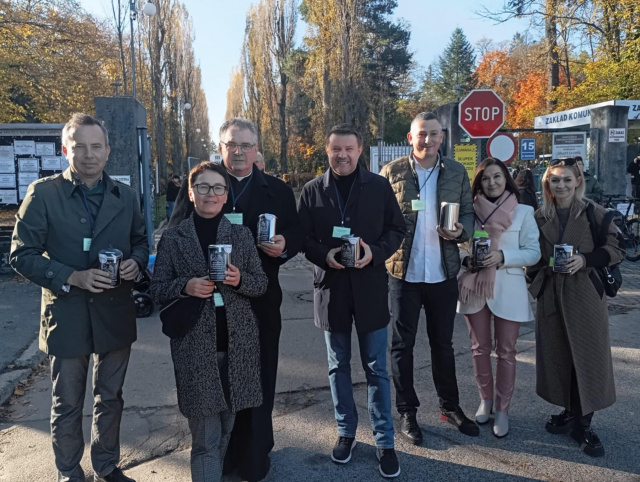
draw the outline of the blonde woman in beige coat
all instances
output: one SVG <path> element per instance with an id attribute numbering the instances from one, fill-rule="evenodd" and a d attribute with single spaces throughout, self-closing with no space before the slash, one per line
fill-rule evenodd
<path id="1" fill-rule="evenodd" d="M 565 409 L 558 415 L 551 416 L 546 425 L 546 430 L 553 434 L 570 433 L 586 454 L 596 457 L 605 455 L 603 445 L 590 424 L 594 412 L 611 406 L 616 400 L 609 335 L 607 303 L 602 284 L 595 269 L 619 263 L 625 255 L 617 242 L 615 225 L 610 226 L 605 246 L 595 248 L 586 211 L 590 202 L 584 198 L 584 179 L 574 159 L 553 159 L 542 179 L 544 204 L 535 214 L 540 233 L 541 261 L 531 270 L 534 279 L 529 291 L 537 299 L 536 320 L 536 350 L 537 394 L 546 400 Z M 565 273 L 553 272 L 554 245 L 567 244 L 573 246 L 574 253 L 568 260 Z M 605 211 L 601 206 L 593 205 L 597 225 L 602 225 Z"/>

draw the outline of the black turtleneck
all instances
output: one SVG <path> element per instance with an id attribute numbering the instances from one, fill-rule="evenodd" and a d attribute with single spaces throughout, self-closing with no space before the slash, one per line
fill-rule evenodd
<path id="1" fill-rule="evenodd" d="M 336 184 L 342 203 L 343 207 L 346 207 L 347 199 L 348 201 L 350 191 L 357 176 L 359 171 L 359 166 L 356 166 L 356 169 L 352 173 L 345 176 L 341 176 L 337 174 L 332 170 L 331 171 L 332 176 Z"/>
<path id="2" fill-rule="evenodd" d="M 193 215 L 195 228 L 197 236 L 204 254 L 204 259 L 208 261 L 208 246 L 211 244 L 217 244 L 217 234 L 220 221 L 223 216 L 222 212 L 212 218 L 204 218 L 200 216 L 194 211 Z M 228 351 L 228 328 L 225 308 L 223 307 L 216 307 L 216 339 L 217 351 L 222 352 Z"/>
<path id="3" fill-rule="evenodd" d="M 488 197 L 487 195 L 486 199 L 491 202 L 495 204 L 498 199 L 500 199 L 501 196 L 495 197 Z"/>

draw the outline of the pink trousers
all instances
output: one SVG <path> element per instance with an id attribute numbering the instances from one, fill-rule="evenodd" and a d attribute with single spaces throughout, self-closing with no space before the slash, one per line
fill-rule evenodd
<path id="1" fill-rule="evenodd" d="M 494 324 L 495 349 L 497 356 L 494 411 L 508 412 L 510 401 L 514 390 L 516 369 L 516 344 L 521 323 L 503 319 L 493 314 Z M 474 371 L 481 400 L 494 400 L 494 387 L 491 360 L 492 341 L 491 336 L 491 321 L 492 313 L 486 304 L 479 312 L 465 316 L 472 344 L 472 351 Z"/>

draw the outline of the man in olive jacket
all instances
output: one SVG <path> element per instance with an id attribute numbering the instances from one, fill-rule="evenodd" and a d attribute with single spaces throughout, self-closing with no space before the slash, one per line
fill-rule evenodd
<path id="1" fill-rule="evenodd" d="M 59 481 L 85 482 L 85 476 L 80 464 L 83 452 L 82 413 L 89 359 L 93 353 L 94 412 L 91 446 L 91 458 L 96 481 L 132 481 L 117 466 L 119 459 L 119 428 L 123 407 L 122 389 L 132 344 L 136 339 L 136 311 L 131 295 L 134 280 L 147 263 L 149 249 L 143 221 L 135 192 L 127 186 L 111 179 L 103 170 L 109 155 L 108 134 L 101 121 L 84 114 L 75 114 L 63 129 L 63 151 L 71 166 L 62 173 L 39 180 L 30 185 L 18 213 L 11 246 L 10 263 L 15 271 L 42 287 L 42 307 L 40 329 L 40 349 L 50 356 L 53 402 L 51 420 L 52 442 Z M 99 269 L 99 251 L 105 248 L 115 248 L 122 252 L 119 286 L 112 287 L 108 273 Z"/>
<path id="2" fill-rule="evenodd" d="M 391 352 L 391 370 L 396 392 L 396 407 L 401 416 L 400 434 L 412 444 L 422 443 L 422 432 L 415 417 L 420 402 L 414 389 L 413 368 L 413 354 L 420 312 L 424 307 L 431 354 L 433 379 L 439 399 L 441 418 L 453 424 L 463 433 L 474 436 L 480 434 L 477 425 L 466 417 L 460 407 L 452 340 L 458 293 L 457 275 L 460 268 L 458 244 L 466 241 L 472 236 L 474 227 L 474 213 L 469 178 L 463 165 L 453 160 L 442 157 L 439 152 L 443 134 L 441 125 L 434 113 L 420 113 L 413 121 L 408 139 L 412 146 L 411 155 L 395 160 L 383 168 L 381 175 L 389 180 L 406 221 L 407 235 L 399 250 L 387 260 L 386 266 L 390 274 L 389 287 L 393 334 Z M 460 204 L 459 219 L 454 232 L 439 227 L 441 202 Z"/>

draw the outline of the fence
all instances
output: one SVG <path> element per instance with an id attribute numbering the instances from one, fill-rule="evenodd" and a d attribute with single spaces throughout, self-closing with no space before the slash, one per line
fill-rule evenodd
<path id="1" fill-rule="evenodd" d="M 381 143 L 382 148 L 380 157 L 378 154 L 379 146 L 370 146 L 370 167 L 371 172 L 378 173 L 383 166 L 400 157 L 409 155 L 411 151 L 411 146 L 404 144 L 387 144 Z"/>

